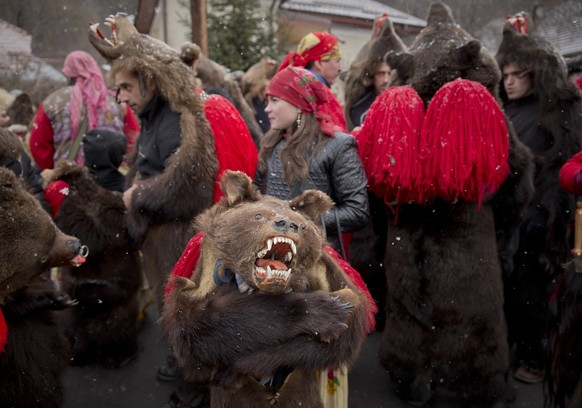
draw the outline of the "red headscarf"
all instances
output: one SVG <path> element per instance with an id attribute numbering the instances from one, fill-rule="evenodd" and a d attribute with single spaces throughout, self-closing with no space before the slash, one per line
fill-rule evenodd
<path id="1" fill-rule="evenodd" d="M 272 96 L 285 101 L 298 108 L 304 113 L 313 113 L 319 123 L 319 127 L 323 133 L 329 136 L 333 135 L 334 125 L 329 116 L 322 111 L 322 106 L 329 101 L 329 89 L 310 72 L 302 68 L 294 67 L 287 67 L 276 74 L 271 80 L 266 91 L 266 96 Z"/>
<path id="2" fill-rule="evenodd" d="M 104 82 L 102 73 L 94 58 L 85 51 L 73 51 L 67 55 L 62 72 L 69 78 L 74 78 L 76 79 L 70 101 L 71 129 L 73 136 L 77 133 L 84 104 L 87 110 L 88 125 L 88 129 L 94 129 L 97 125 L 100 111 L 104 110 L 106 106 L 106 100 L 107 88 Z"/>
<path id="3" fill-rule="evenodd" d="M 312 32 L 303 37 L 299 44 L 296 52 L 291 52 L 287 54 L 278 69 L 280 71 L 289 66 L 305 67 L 307 63 L 313 61 L 328 60 L 335 57 L 340 58 L 341 56 L 337 38 L 329 33 L 321 32 Z"/>

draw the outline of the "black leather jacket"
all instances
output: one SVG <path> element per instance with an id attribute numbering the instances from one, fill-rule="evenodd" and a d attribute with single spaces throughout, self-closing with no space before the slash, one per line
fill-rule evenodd
<path id="1" fill-rule="evenodd" d="M 367 179 L 358 152 L 356 140 L 350 134 L 335 132 L 333 137 L 327 138 L 324 145 L 312 159 L 309 163 L 309 176 L 297 186 L 289 186 L 284 180 L 280 152 L 287 142 L 284 138 L 276 145 L 267 161 L 268 170 L 263 173 L 258 170 L 254 181 L 263 194 L 267 194 L 283 199 L 290 199 L 308 189 L 320 190 L 331 197 L 336 205 L 323 217 L 328 241 L 333 244 L 335 248 L 339 250 L 339 244 L 336 223 L 340 224 L 341 232 L 350 232 L 363 228 L 369 220 L 369 213 L 367 187 Z"/>

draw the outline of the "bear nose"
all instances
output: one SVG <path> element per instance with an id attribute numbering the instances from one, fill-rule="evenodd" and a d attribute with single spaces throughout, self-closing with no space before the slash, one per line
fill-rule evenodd
<path id="1" fill-rule="evenodd" d="M 81 244 L 80 240 L 76 239 L 71 239 L 67 241 L 65 245 L 73 254 L 77 254 L 80 252 L 82 244 Z"/>
<path id="2" fill-rule="evenodd" d="M 273 222 L 273 228 L 278 231 L 285 232 L 289 230 L 291 230 L 297 233 L 298 227 L 295 223 L 285 220 L 277 220 Z"/>

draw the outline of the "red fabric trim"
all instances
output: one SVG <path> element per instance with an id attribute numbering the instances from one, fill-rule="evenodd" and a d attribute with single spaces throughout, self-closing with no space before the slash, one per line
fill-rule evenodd
<path id="1" fill-rule="evenodd" d="M 375 315 L 378 311 L 378 308 L 374 300 L 360 274 L 354 268 L 341 258 L 341 257 L 334 249 L 329 246 L 325 246 L 325 249 L 339 265 L 357 288 L 362 292 L 368 301 L 367 314 L 368 322 L 370 326 L 370 333 L 375 330 Z"/>
<path id="2" fill-rule="evenodd" d="M 29 143 L 30 151 L 36 163 L 41 170 L 47 169 L 52 169 L 54 166 L 54 132 L 50 121 L 44 110 L 43 104 L 41 103 L 37 111 L 31 130 Z"/>
<path id="3" fill-rule="evenodd" d="M 140 132 L 140 125 L 138 120 L 135 114 L 131 108 L 126 104 L 126 113 L 124 117 L 124 127 L 123 131 L 126 136 L 127 142 L 127 153 L 133 152 L 138 136 Z"/>
<path id="4" fill-rule="evenodd" d="M 559 178 L 560 184 L 564 190 L 572 194 L 578 194 L 580 189 L 575 187 L 582 187 L 582 186 L 576 186 L 576 176 L 582 169 L 582 151 L 577 153 L 568 160 L 562 167 L 559 174 Z"/>
<path id="5" fill-rule="evenodd" d="M 206 100 L 204 106 L 206 117 L 210 125 L 215 141 L 215 149 L 219 167 L 215 180 L 213 193 L 214 197 L 214 203 L 218 202 L 223 195 L 220 185 L 220 179 L 223 173 L 227 170 L 240 171 L 246 173 L 250 178 L 254 178 L 258 157 L 258 152 L 251 135 L 242 117 L 236 108 L 225 98 L 219 95 L 211 95 Z"/>
<path id="6" fill-rule="evenodd" d="M 0 352 L 1 354 L 4 350 L 6 343 L 7 345 L 7 340 L 8 328 L 3 314 L 1 308 L 0 309 Z"/>
<path id="7" fill-rule="evenodd" d="M 173 290 L 174 277 L 178 276 L 190 279 L 194 274 L 196 266 L 200 257 L 202 242 L 205 234 L 202 232 L 191 238 L 181 256 L 175 265 L 165 286 L 165 293 L 167 297 Z"/>

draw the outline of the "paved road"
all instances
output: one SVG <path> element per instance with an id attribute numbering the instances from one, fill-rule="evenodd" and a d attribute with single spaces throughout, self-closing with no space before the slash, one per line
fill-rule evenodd
<path id="1" fill-rule="evenodd" d="M 155 318 L 155 310 L 151 309 L 140 333 L 142 349 L 137 359 L 121 369 L 115 370 L 108 370 L 96 367 L 70 367 L 65 376 L 66 398 L 65 408 L 160 408 L 167 402 L 169 394 L 174 385 L 155 380 L 155 370 L 164 361 L 166 353 Z M 388 376 L 378 362 L 376 355 L 381 334 L 377 333 L 368 337 L 361 353 L 349 376 L 350 408 L 405 408 L 410 407 L 396 397 Z M 517 391 L 517 398 L 511 406 L 518 408 L 543 408 L 542 385 L 527 385 L 516 383 Z M 459 404 L 444 395 L 437 395 L 435 402 L 431 403 L 430 408 L 459 408 Z"/>

